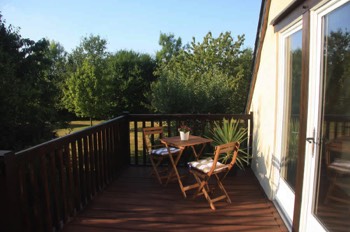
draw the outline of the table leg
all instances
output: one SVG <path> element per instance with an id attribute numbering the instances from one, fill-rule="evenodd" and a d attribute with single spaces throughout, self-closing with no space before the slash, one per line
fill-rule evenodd
<path id="1" fill-rule="evenodd" d="M 167 185 L 173 174 L 174 171 L 177 178 L 180 188 L 185 198 L 187 197 L 185 192 L 184 187 L 182 183 L 181 178 L 178 172 L 177 168 L 177 164 L 179 161 L 183 152 L 184 148 L 182 148 L 181 147 L 180 152 L 176 158 L 175 162 L 172 155 L 168 156 L 173 167 L 168 176 L 168 178 L 166 184 Z"/>
<path id="2" fill-rule="evenodd" d="M 193 151 L 194 157 L 195 155 L 196 160 L 198 160 L 202 154 L 203 151 L 206 145 L 206 143 L 202 144 L 202 146 L 199 152 L 197 154 L 197 152 L 194 146 L 191 146 L 191 147 Z"/>

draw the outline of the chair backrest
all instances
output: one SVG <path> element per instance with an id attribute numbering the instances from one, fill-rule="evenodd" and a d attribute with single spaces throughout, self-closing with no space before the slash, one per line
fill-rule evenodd
<path id="1" fill-rule="evenodd" d="M 339 158 L 342 157 L 341 154 L 342 153 L 350 154 L 350 137 L 348 136 L 343 136 L 333 139 L 326 144 L 326 165 L 328 166 L 333 162 L 335 158 Z M 348 156 L 342 156 L 345 157 L 350 157 Z M 331 155 L 335 156 L 333 157 L 331 157 Z M 333 152 L 334 154 L 330 154 Z"/>
<path id="2" fill-rule="evenodd" d="M 237 140 L 236 142 L 231 142 L 224 144 L 216 146 L 215 147 L 214 157 L 213 164 L 210 171 L 208 173 L 209 176 L 213 173 L 216 167 L 216 165 L 219 159 L 220 154 L 224 154 L 224 153 L 228 154 L 232 154 L 232 158 L 230 163 L 228 164 L 227 165 L 227 172 L 232 168 L 236 161 L 240 144 Z"/>
<path id="3" fill-rule="evenodd" d="M 143 128 L 143 133 L 144 145 L 146 148 L 148 153 L 150 153 L 152 149 L 156 148 L 157 147 L 161 147 L 165 145 L 159 144 L 160 145 L 153 144 L 151 140 L 151 137 L 152 135 L 154 140 L 154 136 L 158 135 L 158 139 L 162 138 L 163 136 L 163 128 L 161 127 L 146 127 L 148 128 Z"/>

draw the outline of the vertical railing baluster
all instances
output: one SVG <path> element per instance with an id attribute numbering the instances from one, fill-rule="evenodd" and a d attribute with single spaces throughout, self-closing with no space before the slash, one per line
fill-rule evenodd
<path id="1" fill-rule="evenodd" d="M 81 199 L 81 185 L 80 178 L 79 173 L 80 175 L 78 164 L 77 144 L 74 140 L 72 143 L 71 141 L 72 160 L 73 169 L 74 185 L 75 203 L 76 204 L 74 204 L 77 211 L 78 211 L 82 208 Z"/>
<path id="2" fill-rule="evenodd" d="M 87 201 L 86 194 L 86 184 L 84 166 L 84 156 L 82 148 L 82 138 L 81 138 L 77 140 L 78 150 L 77 154 L 78 156 L 79 173 L 80 181 L 80 186 L 81 202 L 83 206 L 85 206 Z"/>
<path id="3" fill-rule="evenodd" d="M 100 157 L 99 150 L 99 139 L 98 132 L 94 132 L 94 144 L 93 142 L 94 150 L 95 160 L 96 184 L 96 191 L 99 191 L 100 189 L 101 184 L 100 179 L 101 181 L 100 166 L 100 162 L 99 155 Z"/>
<path id="4" fill-rule="evenodd" d="M 104 165 L 104 161 L 103 144 L 103 130 L 102 128 L 99 132 L 99 160 L 100 164 L 101 184 L 100 189 L 103 189 L 105 185 L 105 176 L 104 169 L 105 169 Z"/>
<path id="5" fill-rule="evenodd" d="M 143 165 L 146 165 L 147 161 L 147 156 L 146 152 L 143 138 L 143 133 L 142 135 L 142 153 L 143 161 Z M 142 124 L 142 128 L 148 127 L 146 125 L 146 123 L 143 119 Z"/>
<path id="6" fill-rule="evenodd" d="M 171 135 L 171 123 L 170 119 L 165 120 L 167 121 L 167 133 L 168 135 L 166 136 L 170 137 Z"/>
<path id="7" fill-rule="evenodd" d="M 117 125 L 113 125 L 111 128 L 110 139 L 111 155 L 111 159 L 112 163 L 111 165 L 112 171 L 112 178 L 115 178 L 116 176 L 117 167 L 116 156 L 117 155 L 116 150 L 116 143 L 115 134 L 117 129 Z"/>
<path id="8" fill-rule="evenodd" d="M 96 180 L 95 163 L 95 152 L 93 144 L 94 140 L 94 135 L 93 133 L 88 136 L 88 146 L 89 154 L 90 172 L 90 182 L 91 186 L 90 191 L 91 191 L 91 195 L 94 196 L 96 192 Z"/>
<path id="9" fill-rule="evenodd" d="M 137 139 L 138 141 L 137 134 L 138 129 L 137 127 L 137 123 L 139 122 L 135 121 L 133 122 L 134 124 L 134 152 L 135 150 L 134 154 L 135 158 L 134 156 L 135 163 L 137 166 L 139 162 L 138 161 L 138 149 L 137 145 L 138 147 Z"/>
<path id="10" fill-rule="evenodd" d="M 338 136 L 338 123 L 336 120 L 334 123 L 334 138 L 337 138 Z"/>
<path id="11" fill-rule="evenodd" d="M 84 161 L 84 169 L 86 188 L 86 192 L 85 196 L 88 202 L 91 198 L 91 185 L 90 166 L 90 152 L 88 148 L 88 136 L 84 136 L 82 139 L 83 152 L 84 156 L 83 163 Z"/>
<path id="12" fill-rule="evenodd" d="M 65 144 L 64 147 L 64 153 L 63 153 L 65 158 L 66 174 L 68 183 L 67 184 L 67 191 L 68 197 L 67 195 L 68 201 L 68 217 L 72 216 L 72 215 L 74 211 L 74 201 L 75 197 L 74 192 L 75 194 L 74 187 L 73 173 L 72 158 L 72 154 L 69 148 L 69 144 Z"/>
<path id="13" fill-rule="evenodd" d="M 33 217 L 34 223 L 34 229 L 37 231 L 44 231 L 44 228 L 41 210 L 40 197 L 40 192 L 38 182 L 38 173 L 36 173 L 36 169 L 35 165 L 39 165 L 37 164 L 39 163 L 31 162 L 29 166 L 29 180 L 30 186 L 32 186 L 31 190 L 32 202 L 33 203 L 32 208 Z"/>
<path id="14" fill-rule="evenodd" d="M 66 193 L 67 180 L 66 178 L 67 172 L 66 174 L 63 158 L 63 154 L 62 147 L 60 147 L 57 152 L 58 164 L 59 183 L 60 191 L 60 200 L 62 207 L 62 216 L 59 218 L 62 218 L 62 221 L 65 222 L 68 220 L 68 199 L 66 195 L 67 191 Z"/>
<path id="15" fill-rule="evenodd" d="M 45 230 L 48 231 L 52 229 L 52 220 L 51 205 L 50 200 L 51 202 L 51 197 L 49 192 L 48 179 L 47 167 L 46 156 L 42 155 L 40 160 L 41 164 L 40 163 L 41 168 L 40 177 L 41 175 L 42 182 L 44 203 L 43 208 L 44 206 L 44 212 L 43 212 L 45 219 Z"/>
<path id="16" fill-rule="evenodd" d="M 27 229 L 27 231 L 31 231 L 32 225 L 32 220 L 30 212 L 31 208 L 27 200 L 29 198 L 29 194 L 28 189 L 29 187 L 27 183 L 27 173 L 29 172 L 28 163 L 22 161 L 19 165 L 18 169 L 19 175 L 19 180 L 20 192 L 20 200 L 22 211 L 21 209 L 23 216 L 23 221 L 24 225 L 21 227 Z"/>
<path id="17" fill-rule="evenodd" d="M 103 145 L 104 159 L 105 175 L 105 181 L 104 179 L 106 186 L 109 182 L 109 177 L 108 166 L 109 168 L 108 161 L 108 154 L 107 137 L 107 130 L 105 127 L 103 130 Z"/>
<path id="18" fill-rule="evenodd" d="M 57 180 L 58 174 L 57 176 L 56 159 L 56 154 L 54 150 L 48 154 L 49 159 L 49 163 L 50 177 L 49 182 L 51 183 L 52 199 L 53 203 L 52 207 L 53 213 L 53 226 L 54 224 L 57 228 L 59 226 L 60 222 L 60 206 L 58 192 Z"/>
<path id="19" fill-rule="evenodd" d="M 107 133 L 106 136 L 107 147 L 108 153 L 107 162 L 108 166 L 108 170 L 109 182 L 111 181 L 113 175 L 112 174 L 112 167 L 113 167 L 111 147 L 111 137 L 112 139 L 111 132 L 111 128 L 109 127 L 107 127 L 106 132 Z"/>

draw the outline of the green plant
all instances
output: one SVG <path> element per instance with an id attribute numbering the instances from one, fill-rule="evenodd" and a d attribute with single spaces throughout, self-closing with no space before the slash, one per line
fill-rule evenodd
<path id="1" fill-rule="evenodd" d="M 238 141 L 241 145 L 247 138 L 247 133 L 248 129 L 241 127 L 239 121 L 235 121 L 233 118 L 229 120 L 224 118 L 221 122 L 214 122 L 214 127 L 210 130 L 211 138 L 213 141 L 213 145 L 215 146 L 226 143 L 231 142 Z M 249 160 L 251 157 L 246 151 L 240 148 L 239 151 L 236 162 L 237 166 L 241 169 L 244 169 L 244 164 L 249 164 Z M 224 154 L 219 158 L 223 163 L 227 163 L 231 158 L 233 154 Z"/>
<path id="2" fill-rule="evenodd" d="M 181 125 L 178 129 L 179 132 L 183 132 L 186 133 L 191 131 L 191 128 L 185 125 Z"/>

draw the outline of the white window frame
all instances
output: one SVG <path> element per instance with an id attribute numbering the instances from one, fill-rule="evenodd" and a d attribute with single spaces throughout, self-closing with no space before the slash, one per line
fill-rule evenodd
<path id="1" fill-rule="evenodd" d="M 284 30 L 280 32 L 279 37 L 279 43 L 278 75 L 278 88 L 277 95 L 278 100 L 277 104 L 276 139 L 275 147 L 276 155 L 281 163 L 285 149 L 286 143 L 285 145 L 286 135 L 287 131 L 284 123 L 288 115 L 286 113 L 288 101 L 288 96 L 289 92 L 288 87 L 288 81 L 286 75 L 286 43 L 286 39 L 297 31 L 302 30 L 302 21 L 300 16 Z M 279 173 L 278 177 L 278 187 L 275 199 L 281 208 L 289 223 L 292 224 L 294 209 L 294 205 L 295 195 L 293 190 L 289 186 Z M 280 167 L 280 173 L 282 168 Z"/>

